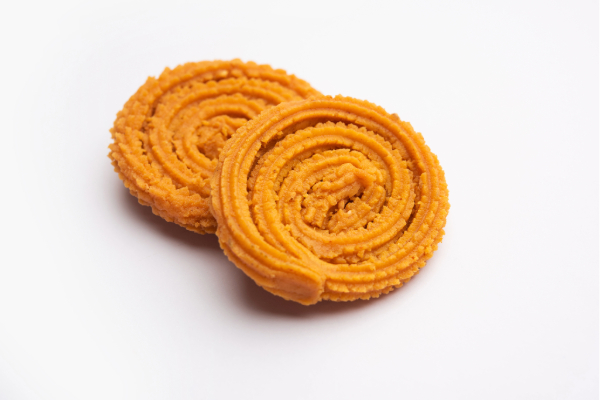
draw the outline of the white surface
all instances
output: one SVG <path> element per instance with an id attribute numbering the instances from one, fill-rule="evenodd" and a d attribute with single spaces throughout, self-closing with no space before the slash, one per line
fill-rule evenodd
<path id="1" fill-rule="evenodd" d="M 2 260 L 0 268 L 0 399 L 363 399 L 374 398 L 433 399 L 598 399 L 598 146 L 598 3 L 593 1 L 502 1 L 358 3 L 300 2 L 187 4 L 175 2 L 72 2 L 4 3 L 0 6 L 2 149 Z M 259 289 L 224 257 L 214 236 L 200 236 L 160 220 L 128 194 L 107 160 L 110 127 L 118 110 L 146 79 L 185 61 L 238 58 L 270 64 L 298 75 L 325 93 L 348 95 L 378 103 L 414 125 L 440 159 L 449 183 L 451 207 L 443 244 L 422 272 L 406 286 L 378 300 L 348 304 L 322 303 L 309 308 L 286 302 Z"/>

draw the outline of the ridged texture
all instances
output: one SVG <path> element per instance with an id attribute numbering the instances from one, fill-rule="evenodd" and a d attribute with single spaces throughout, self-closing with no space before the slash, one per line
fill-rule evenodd
<path id="1" fill-rule="evenodd" d="M 432 255 L 441 239 L 449 208 L 447 186 L 442 168 L 420 134 L 415 132 L 410 124 L 368 102 L 337 96 L 285 103 L 265 111 L 236 132 L 223 148 L 212 182 L 212 210 L 218 222 L 217 234 L 222 248 L 230 259 L 259 285 L 274 294 L 307 305 L 324 299 L 342 301 L 377 297 L 408 281 Z"/>
<path id="2" fill-rule="evenodd" d="M 240 127 L 266 109 L 285 101 L 302 99 L 319 94 L 309 84 L 282 70 L 273 70 L 270 66 L 234 61 L 222 61 L 189 63 L 179 66 L 172 70 L 167 68 L 157 79 L 151 78 L 132 96 L 119 113 L 111 131 L 114 142 L 109 146 L 112 163 L 125 185 L 141 204 L 151 206 L 154 213 L 197 233 L 213 233 L 216 228 L 216 222 L 209 210 L 210 180 L 215 168 L 219 154 L 226 140 Z"/>

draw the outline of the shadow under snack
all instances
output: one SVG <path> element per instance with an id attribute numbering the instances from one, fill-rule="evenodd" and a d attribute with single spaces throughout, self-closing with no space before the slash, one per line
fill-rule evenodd
<path id="1" fill-rule="evenodd" d="M 194 248 L 220 252 L 225 262 L 219 265 L 227 264 L 236 270 L 238 282 L 233 288 L 236 292 L 235 297 L 241 305 L 253 311 L 266 314 L 306 318 L 310 316 L 345 313 L 355 311 L 384 300 L 383 298 L 373 299 L 368 301 L 360 300 L 349 302 L 342 302 L 322 301 L 314 305 L 306 306 L 281 298 L 270 293 L 259 286 L 232 263 L 227 258 L 221 250 L 217 236 L 213 234 L 199 234 L 188 230 L 174 223 L 169 222 L 154 214 L 149 206 L 141 205 L 136 198 L 130 194 L 128 190 L 124 188 L 121 192 L 121 202 L 127 213 L 151 229 L 181 244 Z M 382 297 L 388 298 L 391 294 Z"/>
<path id="2" fill-rule="evenodd" d="M 159 216 L 152 213 L 151 207 L 142 205 L 138 202 L 137 198 L 131 195 L 125 187 L 122 191 L 121 202 L 126 209 L 128 214 L 133 215 L 136 219 L 155 231 L 171 239 L 188 246 L 198 248 L 198 247 L 221 251 L 216 235 L 210 234 L 203 235 L 188 230 L 174 223 L 165 220 Z"/>
<path id="3" fill-rule="evenodd" d="M 256 312 L 275 315 L 284 315 L 302 318 L 317 315 L 336 314 L 354 312 L 368 306 L 372 307 L 379 303 L 386 301 L 393 297 L 397 289 L 390 293 L 379 298 L 372 298 L 369 300 L 356 300 L 348 302 L 338 302 L 325 300 L 313 305 L 305 306 L 295 302 L 283 299 L 268 292 L 259 286 L 251 279 L 242 273 L 239 284 L 239 288 L 240 298 L 244 306 L 251 309 Z"/>

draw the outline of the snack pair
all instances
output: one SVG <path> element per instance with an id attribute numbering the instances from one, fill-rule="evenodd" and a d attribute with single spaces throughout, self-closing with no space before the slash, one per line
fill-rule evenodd
<path id="1" fill-rule="evenodd" d="M 308 305 L 324 299 L 340 301 L 373 298 L 400 286 L 418 272 L 441 241 L 449 207 L 447 185 L 438 160 L 412 126 L 371 103 L 350 98 L 321 96 L 305 82 L 278 70 L 235 61 L 189 64 L 164 72 L 158 80 L 150 79 L 128 102 L 115 123 L 110 157 L 125 184 L 142 203 L 151 205 L 155 213 L 197 232 L 216 232 L 222 248 L 232 262 L 265 289 L 284 298 Z"/>

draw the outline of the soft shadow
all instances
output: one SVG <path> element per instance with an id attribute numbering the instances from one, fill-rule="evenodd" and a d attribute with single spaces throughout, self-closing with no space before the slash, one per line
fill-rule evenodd
<path id="1" fill-rule="evenodd" d="M 286 316 L 296 318 L 309 318 L 315 316 L 356 312 L 366 307 L 374 307 L 392 297 L 398 296 L 397 292 L 401 292 L 403 288 L 397 289 L 390 293 L 379 298 L 366 301 L 360 300 L 349 302 L 339 302 L 323 301 L 311 306 L 304 306 L 271 294 L 259 286 L 241 271 L 237 270 L 237 274 L 231 274 L 239 280 L 234 287 L 238 288 L 236 299 L 242 306 L 259 313 L 273 315 Z M 190 247 L 208 250 L 217 250 L 221 251 L 217 236 L 212 234 L 201 235 L 190 231 L 174 223 L 168 222 L 153 214 L 150 207 L 141 205 L 124 187 L 120 200 L 127 213 L 147 227 L 170 239 Z M 237 268 L 231 262 L 231 268 Z"/>
<path id="2" fill-rule="evenodd" d="M 307 318 L 312 316 L 323 315 L 338 314 L 356 312 L 367 307 L 375 307 L 395 295 L 398 289 L 388 294 L 376 299 L 366 300 L 357 300 L 349 302 L 344 302 L 322 301 L 314 305 L 306 306 L 287 300 L 269 293 L 244 274 L 240 274 L 240 278 L 241 282 L 239 282 L 240 298 L 245 306 L 255 312 L 276 315 L 282 315 L 299 318 Z"/>
<path id="3" fill-rule="evenodd" d="M 220 249 L 217 236 L 213 234 L 199 234 L 188 230 L 174 223 L 166 221 L 160 217 L 153 214 L 150 207 L 141 205 L 138 201 L 136 197 L 132 196 L 126 188 L 120 191 L 121 195 L 121 205 L 126 209 L 127 213 L 150 229 L 159 233 L 173 240 L 190 247 L 212 249 L 210 250 Z"/>

